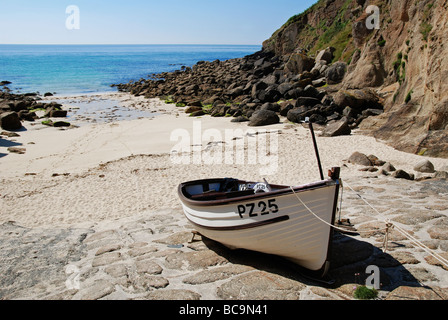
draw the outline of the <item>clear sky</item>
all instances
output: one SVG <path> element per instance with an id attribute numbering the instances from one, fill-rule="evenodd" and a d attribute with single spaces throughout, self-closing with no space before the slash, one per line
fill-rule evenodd
<path id="1" fill-rule="evenodd" d="M 250 44 L 259 45 L 292 16 L 302 12 L 318 0 L 228 0 L 224 1 L 206 0 L 64 0 L 0 0 L 0 44 Z M 79 8 L 79 20 L 74 11 L 65 12 L 71 4 Z M 78 20 L 80 29 L 67 29 L 67 21 L 70 28 L 75 27 Z"/>

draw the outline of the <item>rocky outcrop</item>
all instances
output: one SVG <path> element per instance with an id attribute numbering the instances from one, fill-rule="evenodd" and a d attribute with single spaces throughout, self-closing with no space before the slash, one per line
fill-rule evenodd
<path id="1" fill-rule="evenodd" d="M 319 56 L 315 59 L 301 51 L 297 51 L 286 60 L 269 52 L 261 51 L 243 58 L 212 62 L 200 61 L 191 68 L 186 68 L 173 72 L 168 72 L 154 75 L 150 78 L 123 84 L 114 85 L 121 91 L 125 91 L 135 95 L 149 98 L 158 97 L 164 99 L 166 103 L 174 103 L 180 107 L 186 107 L 185 112 L 193 116 L 208 114 L 214 117 L 232 117 L 234 122 L 249 121 L 248 126 L 261 126 L 279 123 L 281 115 L 290 121 L 298 123 L 308 119 L 312 122 L 324 125 L 339 119 L 345 124 L 337 130 L 331 129 L 329 135 L 347 134 L 368 116 L 382 114 L 381 98 L 369 90 L 344 91 L 346 98 L 341 98 L 323 86 L 327 83 L 340 83 L 345 75 L 346 63 L 336 63 L 328 67 L 327 63 L 333 58 L 334 48 L 330 47 L 319 51 Z M 347 112 L 346 107 L 352 108 L 352 112 Z"/>
<path id="2" fill-rule="evenodd" d="M 23 121 L 28 121 L 32 122 L 39 119 L 35 111 L 40 110 L 45 112 L 43 118 L 65 118 L 67 115 L 67 110 L 62 110 L 62 105 L 55 102 L 46 103 L 40 102 L 41 98 L 35 93 L 15 94 L 10 92 L 6 85 L 11 83 L 7 81 L 2 81 L 0 84 L 3 84 L 4 88 L 0 90 L 0 127 L 5 130 L 14 131 L 22 128 Z M 47 120 L 42 123 L 45 124 L 53 124 L 52 120 Z M 67 126 L 67 122 L 59 121 L 63 126 Z"/>
<path id="3" fill-rule="evenodd" d="M 292 17 L 263 44 L 263 49 L 287 60 L 299 49 L 304 50 L 311 56 L 318 56 L 322 49 L 329 46 L 335 47 L 334 58 L 326 64 L 334 65 L 339 61 L 347 64 L 347 69 L 342 84 L 343 89 L 348 90 L 372 88 L 384 99 L 384 114 L 369 121 L 364 121 L 360 128 L 387 142 L 396 148 L 408 152 L 433 156 L 448 157 L 448 101 L 446 75 L 448 68 L 448 54 L 446 46 L 448 22 L 448 3 L 444 0 L 426 0 L 422 1 L 408 0 L 387 1 L 321 0 L 303 13 Z M 378 28 L 368 27 L 376 17 L 372 16 L 373 11 L 367 10 L 369 5 L 376 5 L 379 10 Z"/>

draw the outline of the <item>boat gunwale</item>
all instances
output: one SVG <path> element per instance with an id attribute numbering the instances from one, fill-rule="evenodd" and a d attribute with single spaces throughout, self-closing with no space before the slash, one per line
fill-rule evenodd
<path id="1" fill-rule="evenodd" d="M 263 192 L 231 198 L 212 200 L 202 200 L 204 201 L 190 199 L 184 192 L 186 186 L 190 185 L 201 184 L 220 181 L 224 180 L 224 178 L 217 178 L 215 179 L 206 179 L 187 182 L 180 184 L 178 188 L 178 194 L 181 200 L 185 205 L 189 205 L 201 207 L 206 207 L 224 205 L 246 202 L 254 199 L 258 200 L 280 196 L 317 189 L 330 186 L 334 183 L 337 183 L 334 179 L 329 179 L 311 183 L 298 186 L 270 185 L 275 188 L 281 188 L 278 190 L 267 192 Z M 249 181 L 237 180 L 242 183 L 255 183 Z"/>

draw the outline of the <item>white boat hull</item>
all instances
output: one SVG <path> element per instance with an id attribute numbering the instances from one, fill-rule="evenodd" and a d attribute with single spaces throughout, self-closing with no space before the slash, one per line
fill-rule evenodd
<path id="1" fill-rule="evenodd" d="M 290 189 L 285 188 L 280 192 L 269 192 L 239 199 L 233 199 L 218 205 L 208 206 L 198 201 L 182 201 L 185 215 L 199 233 L 206 237 L 221 243 L 231 248 L 241 248 L 284 257 L 312 271 L 323 270 L 327 264 L 332 230 L 331 226 L 334 222 L 335 211 L 338 194 L 339 180 L 327 180 L 305 188 L 301 187 L 294 188 L 295 193 Z"/>

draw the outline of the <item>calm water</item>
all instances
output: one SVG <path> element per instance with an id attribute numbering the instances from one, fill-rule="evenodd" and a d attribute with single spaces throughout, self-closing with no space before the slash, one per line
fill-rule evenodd
<path id="1" fill-rule="evenodd" d="M 8 87 L 15 92 L 55 92 L 59 94 L 70 94 L 115 91 L 110 85 L 116 83 L 122 83 L 143 78 L 147 78 L 149 74 L 180 69 L 181 65 L 190 66 L 201 60 L 212 61 L 217 59 L 221 60 L 242 57 L 260 50 L 262 46 L 220 45 L 0 45 L 0 81 L 6 80 L 12 82 Z"/>

